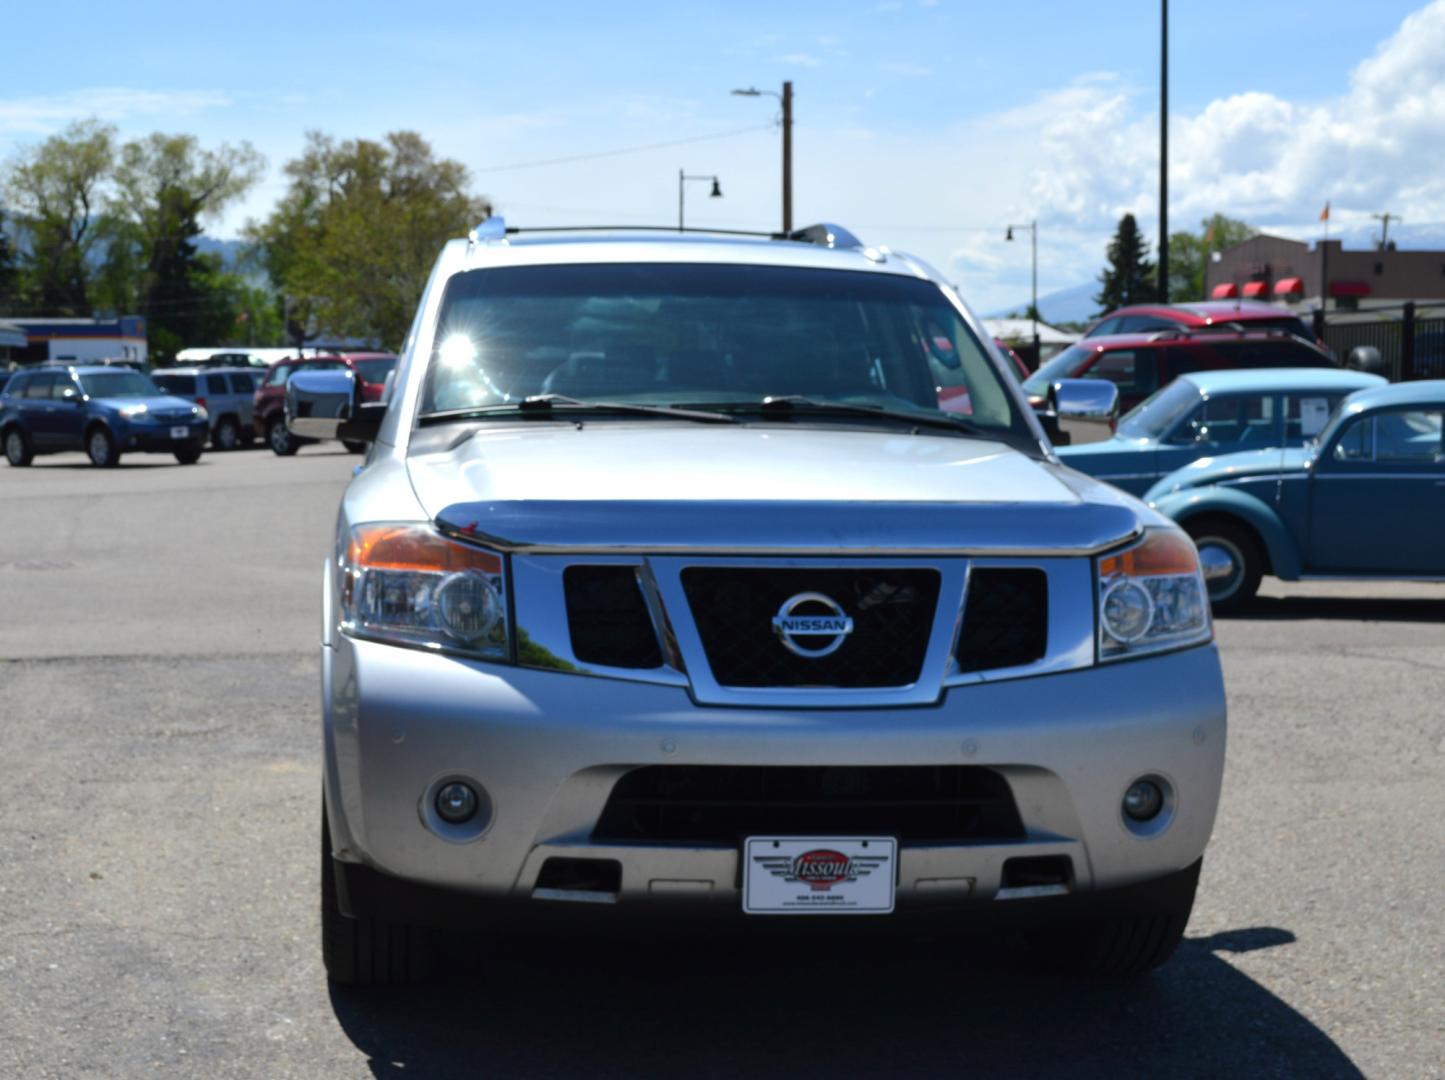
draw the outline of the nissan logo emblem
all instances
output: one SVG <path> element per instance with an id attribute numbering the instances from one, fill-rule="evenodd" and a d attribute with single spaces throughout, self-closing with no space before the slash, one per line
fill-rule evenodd
<path id="1" fill-rule="evenodd" d="M 773 629 L 784 647 L 798 656 L 811 659 L 825 657 L 839 650 L 853 629 L 853 621 L 838 603 L 826 595 L 815 592 L 803 592 L 795 595 L 785 601 L 772 621 Z M 805 606 L 822 607 L 824 612 L 811 611 L 805 614 L 796 613 Z M 819 644 L 804 644 L 800 639 L 810 640 Z"/>

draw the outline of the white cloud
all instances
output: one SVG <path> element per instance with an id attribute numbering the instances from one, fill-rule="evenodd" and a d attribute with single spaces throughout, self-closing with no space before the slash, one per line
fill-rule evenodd
<path id="1" fill-rule="evenodd" d="M 109 121 L 120 121 L 135 116 L 153 115 L 188 116 L 207 109 L 221 108 L 234 104 L 231 96 L 221 92 L 204 90 L 152 91 L 118 87 L 102 87 L 79 90 L 57 95 L 0 99 L 0 134 L 23 134 L 48 135 L 74 121 L 94 117 Z"/>
<path id="2" fill-rule="evenodd" d="M 823 62 L 820 58 L 807 53 L 799 52 L 793 52 L 772 58 L 774 62 L 813 68 L 821 66 Z"/>

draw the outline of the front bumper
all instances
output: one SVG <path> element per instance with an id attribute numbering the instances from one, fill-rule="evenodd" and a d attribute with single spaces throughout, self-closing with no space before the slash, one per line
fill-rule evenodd
<path id="1" fill-rule="evenodd" d="M 999 772 L 1012 790 L 1027 836 L 1007 843 L 905 844 L 899 851 L 897 901 L 900 911 L 949 901 L 1010 899 L 1015 890 L 1002 889 L 1006 859 L 1064 854 L 1073 864 L 1069 892 L 1115 889 L 1167 876 L 1197 863 L 1210 836 L 1220 792 L 1225 748 L 1225 703 L 1217 650 L 1212 646 L 1052 675 L 952 688 L 937 706 L 846 710 L 772 710 L 696 706 L 682 688 L 487 664 L 338 636 L 322 649 L 327 810 L 335 858 L 404 882 L 487 898 L 530 901 L 543 864 L 552 857 L 616 860 L 622 866 L 616 904 L 687 903 L 736 910 L 740 905 L 739 851 L 732 846 L 596 843 L 591 835 L 616 780 L 641 765 L 982 765 Z M 427 822 L 425 793 L 447 777 L 465 777 L 484 789 L 491 802 L 492 820 L 484 834 L 464 842 L 442 837 Z M 1142 837 L 1126 827 L 1119 803 L 1128 784 L 1145 773 L 1164 777 L 1174 790 L 1173 818 L 1157 835 Z"/>
<path id="2" fill-rule="evenodd" d="M 172 452 L 203 447 L 209 434 L 208 421 L 198 420 L 169 423 L 145 424 L 128 423 L 118 434 L 118 441 L 122 450 L 149 452 Z M 171 432 L 173 428 L 187 428 L 187 437 L 179 439 L 172 437 Z"/>

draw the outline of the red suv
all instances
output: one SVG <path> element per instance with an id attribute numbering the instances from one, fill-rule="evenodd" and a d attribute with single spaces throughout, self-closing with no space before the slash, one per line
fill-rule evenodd
<path id="1" fill-rule="evenodd" d="M 1224 369 L 1324 367 L 1336 366 L 1330 354 L 1312 342 L 1279 330 L 1219 331 L 1192 332 L 1177 328 L 1158 332 L 1087 337 L 1048 361 L 1022 384 L 1032 406 L 1043 407 L 1050 383 L 1063 378 L 1102 378 L 1116 383 L 1121 414 L 1184 373 Z"/>
<path id="2" fill-rule="evenodd" d="M 376 401 L 381 398 L 386 378 L 396 365 L 397 357 L 391 353 L 371 352 L 350 352 L 284 359 L 272 364 L 254 395 L 253 422 L 257 435 L 264 437 L 271 448 L 278 455 L 287 456 L 295 454 L 302 444 L 313 441 L 290 434 L 284 422 L 285 386 L 291 375 L 298 371 L 321 370 L 343 365 L 351 369 L 356 378 L 363 401 Z M 365 444 L 347 442 L 345 447 L 355 454 L 364 451 Z"/>
<path id="3" fill-rule="evenodd" d="M 1183 328 L 1233 327 L 1241 329 L 1278 329 L 1307 340 L 1314 340 L 1314 335 L 1302 319 L 1288 310 L 1272 304 L 1250 300 L 1231 300 L 1173 304 L 1143 304 L 1120 308 L 1097 319 L 1084 334 L 1085 338 Z"/>

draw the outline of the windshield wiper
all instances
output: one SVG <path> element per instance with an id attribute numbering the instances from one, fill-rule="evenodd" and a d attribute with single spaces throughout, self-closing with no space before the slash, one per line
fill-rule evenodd
<path id="1" fill-rule="evenodd" d="M 995 433 L 983 430 L 968 422 L 944 413 L 931 414 L 890 408 L 883 406 L 821 400 L 801 395 L 781 395 L 767 397 L 755 402 L 728 402 L 715 407 L 737 411 L 755 411 L 765 416 L 802 414 L 824 416 L 854 416 L 903 422 L 914 426 L 949 430 L 959 434 L 996 437 Z"/>
<path id="2" fill-rule="evenodd" d="M 736 417 L 726 413 L 662 405 L 584 400 L 558 394 L 532 395 L 515 402 L 434 411 L 422 414 L 419 418 L 421 424 L 443 423 L 510 413 L 525 416 L 550 416 L 574 412 L 654 416 L 708 423 L 741 423 Z"/>

